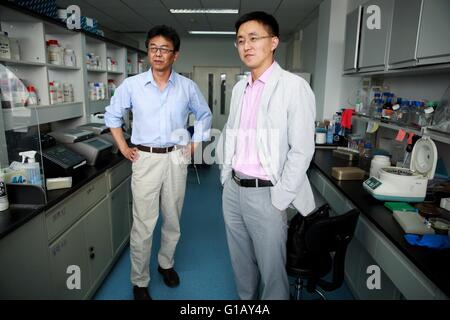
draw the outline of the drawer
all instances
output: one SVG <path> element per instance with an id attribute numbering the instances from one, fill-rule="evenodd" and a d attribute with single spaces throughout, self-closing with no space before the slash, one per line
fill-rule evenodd
<path id="1" fill-rule="evenodd" d="M 49 241 L 53 239 L 60 234 L 72 224 L 90 208 L 98 202 L 102 198 L 107 194 L 106 186 L 105 175 L 101 175 L 101 176 L 88 184 L 64 201 L 46 212 L 46 224 L 48 237 Z"/>
<path id="2" fill-rule="evenodd" d="M 125 160 L 113 168 L 108 171 L 107 176 L 109 192 L 110 191 L 114 189 L 123 181 L 129 176 L 131 175 L 132 168 L 132 164 L 131 161 Z"/>

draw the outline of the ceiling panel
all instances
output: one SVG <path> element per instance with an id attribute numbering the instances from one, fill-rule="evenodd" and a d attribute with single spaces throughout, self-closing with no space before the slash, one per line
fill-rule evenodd
<path id="1" fill-rule="evenodd" d="M 201 0 L 201 4 L 202 3 L 204 8 L 224 9 L 239 9 L 240 0 Z"/>
<path id="2" fill-rule="evenodd" d="M 279 4 L 283 0 L 268 0 L 248 1 L 242 0 L 241 3 L 241 9 L 240 13 L 241 15 L 252 11 L 265 11 L 272 14 L 275 11 Z"/>
<path id="3" fill-rule="evenodd" d="M 187 9 L 185 8 L 195 9 L 202 8 L 200 0 L 161 0 L 162 3 L 169 9 L 173 8 L 174 9 Z"/>
<path id="4" fill-rule="evenodd" d="M 279 23 L 282 38 L 294 33 L 303 20 L 311 14 L 323 0 L 57 0 L 57 4 L 62 8 L 75 3 L 80 6 L 83 15 L 89 16 L 97 19 L 101 25 L 118 32 L 147 32 L 149 28 L 157 24 L 165 24 L 175 27 L 181 36 L 186 36 L 188 30 L 227 31 L 234 31 L 234 24 L 240 15 L 253 11 L 264 11 L 275 15 Z M 173 14 L 169 13 L 170 8 L 202 8 L 235 8 L 240 9 L 239 15 L 219 14 Z"/>
<path id="5" fill-rule="evenodd" d="M 209 30 L 211 29 L 205 14 L 180 14 L 176 16 L 176 18 L 186 29 L 191 30 Z"/>
<path id="6" fill-rule="evenodd" d="M 237 14 L 233 15 L 229 14 L 225 15 L 226 14 L 207 14 L 207 16 L 212 28 L 212 30 L 223 31 L 234 31 L 234 25 L 239 16 Z"/>
<path id="7" fill-rule="evenodd" d="M 163 4 L 160 0 L 144 0 L 146 1 L 140 0 L 119 0 L 128 6 L 137 10 L 146 9 L 163 9 L 165 8 Z M 107 1 L 109 0 L 104 0 Z"/>

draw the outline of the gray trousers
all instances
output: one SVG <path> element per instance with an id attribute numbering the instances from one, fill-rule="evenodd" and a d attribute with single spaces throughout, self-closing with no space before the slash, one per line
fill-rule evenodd
<path id="1" fill-rule="evenodd" d="M 223 198 L 223 211 L 227 238 L 238 294 L 241 300 L 289 300 L 289 284 L 285 267 L 286 263 L 287 216 L 285 211 L 278 210 L 271 204 L 270 188 L 266 187 L 260 188 L 246 188 L 238 186 L 231 177 L 224 183 Z"/>

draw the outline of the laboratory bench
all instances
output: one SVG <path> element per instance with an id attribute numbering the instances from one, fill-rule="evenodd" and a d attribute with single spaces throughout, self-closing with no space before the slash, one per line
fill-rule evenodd
<path id="1" fill-rule="evenodd" d="M 112 155 L 110 161 L 94 167 L 90 166 L 86 166 L 82 170 L 72 177 L 72 187 L 70 188 L 47 191 L 47 203 L 44 205 L 16 204 L 10 204 L 9 208 L 5 211 L 0 212 L 0 240 L 7 235 L 37 215 L 49 209 L 66 198 L 97 177 L 102 174 L 107 170 L 115 166 L 126 159 L 120 155 Z"/>
<path id="2" fill-rule="evenodd" d="M 365 170 L 368 178 L 369 163 L 360 161 L 352 162 L 339 158 L 333 157 L 332 150 L 316 149 L 312 164 L 308 173 L 311 183 L 329 203 L 336 212 L 343 213 L 353 208 L 357 208 L 361 212 L 354 238 L 349 247 L 346 260 L 346 277 L 347 283 L 357 298 L 364 299 L 447 299 L 450 295 L 450 250 L 435 250 L 422 247 L 411 246 L 404 240 L 404 232 L 393 216 L 391 211 L 385 207 L 383 202 L 377 200 L 365 191 L 362 185 L 363 180 L 351 181 L 338 181 L 332 177 L 332 167 L 340 167 L 357 166 Z M 376 265 L 380 267 L 383 280 L 381 290 L 371 290 L 367 288 L 366 281 L 369 275 L 366 269 L 369 265 Z"/>
<path id="3" fill-rule="evenodd" d="M 94 167 L 86 166 L 74 174 L 71 188 L 48 191 L 46 205 L 11 205 L 8 210 L 0 213 L 0 288 L 0 299 L 88 299 L 93 296 L 127 244 L 132 223 L 131 162 L 120 155 L 112 155 L 107 163 L 100 164 Z"/>

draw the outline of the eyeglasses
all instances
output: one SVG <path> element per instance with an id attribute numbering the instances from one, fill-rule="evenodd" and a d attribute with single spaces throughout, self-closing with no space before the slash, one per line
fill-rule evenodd
<path id="1" fill-rule="evenodd" d="M 268 35 L 266 36 L 252 36 L 247 39 L 243 37 L 241 38 L 236 39 L 235 43 L 234 44 L 236 48 L 241 48 L 245 45 L 246 41 L 249 41 L 249 43 L 254 45 L 255 44 L 260 40 L 266 38 L 271 38 L 274 36 Z"/>
<path id="2" fill-rule="evenodd" d="M 149 48 L 150 52 L 154 54 L 158 52 L 159 50 L 161 54 L 168 54 L 175 51 L 176 50 L 172 50 L 167 48 L 162 47 L 158 47 L 154 46 L 156 47 L 151 47 Z"/>

